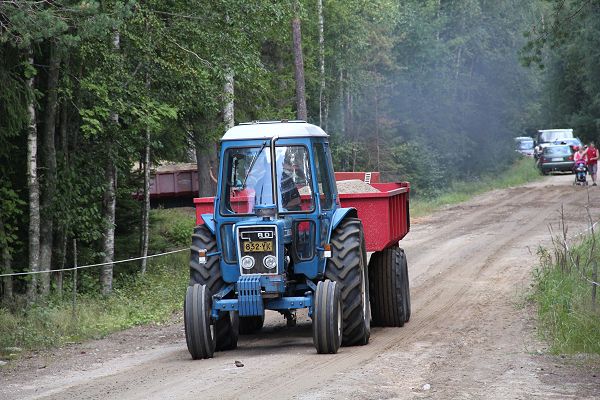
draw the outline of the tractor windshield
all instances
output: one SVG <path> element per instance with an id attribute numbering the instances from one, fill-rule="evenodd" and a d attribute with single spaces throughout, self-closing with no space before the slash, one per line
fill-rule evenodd
<path id="1" fill-rule="evenodd" d="M 277 204 L 280 213 L 295 212 L 307 212 L 314 209 L 308 153 L 304 146 L 276 146 L 276 169 L 277 201 L 274 201 L 274 194 L 271 170 L 271 156 L 269 146 L 256 147 L 234 148 L 227 150 L 224 161 L 223 202 L 222 212 L 226 214 L 253 214 L 255 205 L 264 205 Z"/>

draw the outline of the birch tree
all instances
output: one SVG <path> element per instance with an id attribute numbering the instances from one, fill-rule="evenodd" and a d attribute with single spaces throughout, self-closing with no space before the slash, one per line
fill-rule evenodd
<path id="1" fill-rule="evenodd" d="M 294 65 L 296 88 L 296 95 L 297 117 L 300 120 L 307 120 L 306 92 L 305 89 L 304 63 L 302 49 L 302 36 L 301 31 L 300 8 L 299 0 L 293 0 L 293 11 L 294 13 L 292 21 L 293 54 L 294 56 Z"/>
<path id="2" fill-rule="evenodd" d="M 35 103 L 35 90 L 34 61 L 33 56 L 30 56 L 29 61 L 31 68 L 29 72 L 28 86 L 31 94 L 31 99 L 27 108 L 29 117 L 29 122 L 27 138 L 27 168 L 29 199 L 29 233 L 28 237 L 29 245 L 29 272 L 37 272 L 39 269 L 40 247 L 40 203 L 39 182 L 37 172 L 37 153 L 38 149 L 37 118 Z M 30 303 L 36 302 L 37 294 L 37 275 L 33 274 L 29 283 L 27 291 L 27 298 Z"/>

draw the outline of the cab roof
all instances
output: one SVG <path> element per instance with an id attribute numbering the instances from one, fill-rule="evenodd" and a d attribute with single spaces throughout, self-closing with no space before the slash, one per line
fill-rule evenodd
<path id="1" fill-rule="evenodd" d="M 318 126 L 301 121 L 256 121 L 248 123 L 242 123 L 228 130 L 222 138 L 221 141 L 238 140 L 261 139 L 272 139 L 273 137 L 284 138 L 315 137 L 328 137 L 328 135 Z"/>

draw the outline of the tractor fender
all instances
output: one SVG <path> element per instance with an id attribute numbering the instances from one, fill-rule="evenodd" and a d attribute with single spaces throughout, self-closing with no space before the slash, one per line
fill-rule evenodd
<path id="1" fill-rule="evenodd" d="M 212 234 L 216 234 L 216 230 L 215 223 L 213 216 L 213 214 L 202 214 L 201 217 L 205 225 L 210 231 Z"/>
<path id="2" fill-rule="evenodd" d="M 332 217 L 327 238 L 328 243 L 331 239 L 332 233 L 345 217 L 349 216 L 351 217 L 358 218 L 357 209 L 349 207 L 351 208 L 340 208 L 336 209 Z"/>

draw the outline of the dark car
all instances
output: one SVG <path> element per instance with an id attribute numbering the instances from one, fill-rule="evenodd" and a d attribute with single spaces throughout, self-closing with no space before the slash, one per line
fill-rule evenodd
<path id="1" fill-rule="evenodd" d="M 572 147 L 573 148 L 578 148 L 582 146 L 583 145 L 580 139 L 578 138 L 569 138 L 565 139 L 554 141 L 554 145 L 568 145 Z"/>
<path id="2" fill-rule="evenodd" d="M 573 151 L 570 145 L 552 145 L 544 148 L 538 163 L 539 168 L 544 175 L 554 171 L 567 172 L 572 172 L 574 162 Z"/>

